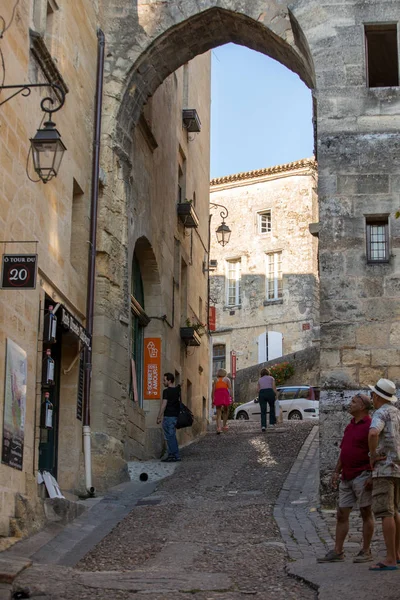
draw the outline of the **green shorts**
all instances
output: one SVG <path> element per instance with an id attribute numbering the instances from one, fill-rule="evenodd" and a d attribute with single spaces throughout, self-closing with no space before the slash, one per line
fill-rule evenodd
<path id="1" fill-rule="evenodd" d="M 400 478 L 394 477 L 378 477 L 373 479 L 372 502 L 372 508 L 374 515 L 378 518 L 394 516 L 396 512 L 398 512 L 400 508 Z"/>

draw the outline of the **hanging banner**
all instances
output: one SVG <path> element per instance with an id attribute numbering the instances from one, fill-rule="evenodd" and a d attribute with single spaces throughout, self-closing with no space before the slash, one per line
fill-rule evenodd
<path id="1" fill-rule="evenodd" d="M 2 267 L 1 288 L 6 289 L 36 289 L 37 255 L 25 255 L 3 254 L 2 261 Z"/>
<path id="2" fill-rule="evenodd" d="M 161 399 L 161 338 L 144 338 L 144 399 Z"/>
<path id="3" fill-rule="evenodd" d="M 214 306 L 210 306 L 209 309 L 209 330 L 212 331 L 216 331 L 216 307 Z"/>
<path id="4" fill-rule="evenodd" d="M 6 350 L 5 381 L 4 411 L 3 424 L 2 457 L 2 463 L 22 471 L 23 465 L 24 430 L 25 420 L 27 376 L 27 356 L 26 352 L 10 339 L 7 339 Z"/>
<path id="5" fill-rule="evenodd" d="M 231 351 L 231 378 L 234 379 L 236 378 L 236 370 L 237 372 L 236 365 L 237 358 L 236 354 L 236 351 Z"/>

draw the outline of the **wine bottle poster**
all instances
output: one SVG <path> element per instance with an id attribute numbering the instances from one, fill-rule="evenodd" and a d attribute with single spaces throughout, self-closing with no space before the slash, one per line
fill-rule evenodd
<path id="1" fill-rule="evenodd" d="M 7 339 L 6 354 L 4 408 L 2 452 L 2 463 L 6 464 L 21 471 L 23 464 L 24 430 L 25 422 L 27 375 L 27 356 L 26 352 L 10 339 Z"/>

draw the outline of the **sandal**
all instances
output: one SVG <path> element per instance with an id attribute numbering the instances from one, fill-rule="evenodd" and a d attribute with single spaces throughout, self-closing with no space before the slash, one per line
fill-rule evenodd
<path id="1" fill-rule="evenodd" d="M 370 571 L 389 571 L 398 570 L 398 568 L 397 566 L 385 565 L 384 563 L 380 562 L 377 563 L 377 564 L 370 567 L 369 568 Z"/>
<path id="2" fill-rule="evenodd" d="M 216 432 L 217 434 L 221 434 L 221 429 L 219 428 L 217 428 Z"/>
<path id="3" fill-rule="evenodd" d="M 228 431 L 229 429 L 229 427 L 227 426 L 225 426 L 221 429 L 224 431 Z"/>

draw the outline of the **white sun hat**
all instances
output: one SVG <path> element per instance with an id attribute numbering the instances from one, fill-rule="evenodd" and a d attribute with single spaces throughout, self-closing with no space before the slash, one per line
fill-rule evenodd
<path id="1" fill-rule="evenodd" d="M 368 385 L 371 390 L 384 399 L 394 403 L 398 400 L 396 396 L 396 388 L 395 384 L 391 381 L 387 379 L 381 378 L 375 386 Z"/>

